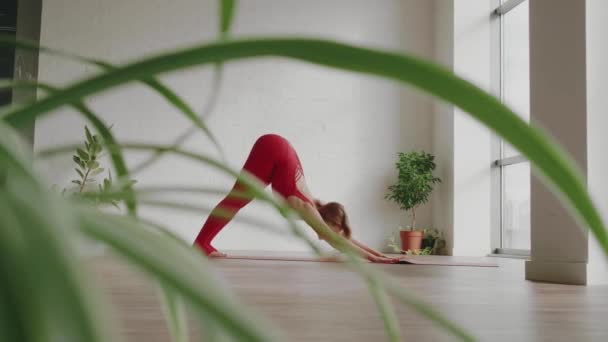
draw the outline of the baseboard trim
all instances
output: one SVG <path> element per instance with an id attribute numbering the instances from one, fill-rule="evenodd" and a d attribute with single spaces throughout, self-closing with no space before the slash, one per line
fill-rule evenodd
<path id="1" fill-rule="evenodd" d="M 558 262 L 548 261 L 528 260 L 525 265 L 525 272 L 526 280 L 534 281 L 573 285 L 587 285 L 587 262 Z"/>

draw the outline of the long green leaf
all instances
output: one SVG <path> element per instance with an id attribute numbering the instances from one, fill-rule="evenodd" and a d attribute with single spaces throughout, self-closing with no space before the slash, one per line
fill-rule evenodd
<path id="1" fill-rule="evenodd" d="M 30 289 L 30 283 L 25 270 L 29 269 L 27 253 L 24 245 L 23 228 L 19 220 L 9 208 L 11 207 L 4 191 L 0 191 L 0 226 L 0 250 L 3 254 L 0 258 L 0 274 L 5 275 L 0 283 L 0 341 L 30 341 L 32 336 L 31 328 L 32 320 L 28 319 L 29 311 L 33 305 L 30 296 L 23 296 L 23 292 L 32 292 L 36 289 Z M 0 166 L 6 165 L 0 156 Z"/>
<path id="2" fill-rule="evenodd" d="M 388 299 L 380 280 L 382 277 L 376 275 L 375 277 L 365 276 L 368 285 L 381 314 L 391 341 L 399 341 L 399 330 L 398 323 L 393 306 Z M 167 208 L 174 208 L 196 212 L 200 212 L 200 208 L 182 203 L 175 203 L 164 201 L 152 201 L 140 200 L 141 205 L 149 204 L 158 205 Z M 221 337 L 221 333 L 214 328 L 216 324 L 212 318 L 208 316 L 207 321 L 204 325 L 205 332 L 217 337 Z M 464 341 L 472 341 L 473 339 L 468 337 L 464 332 L 455 325 L 451 324 L 455 331 L 457 336 L 465 336 Z M 427 313 L 435 313 L 423 304 L 422 306 L 425 308 Z M 360 264 L 360 260 L 351 259 L 350 262 Z M 435 316 L 442 318 L 443 322 L 448 321 L 439 315 Z M 172 324 L 174 319 L 170 315 Z M 258 223 L 257 226 L 263 226 Z M 309 239 L 308 241 L 312 243 Z"/>
<path id="3" fill-rule="evenodd" d="M 388 335 L 390 341 L 397 342 L 400 340 L 400 331 L 396 314 L 393 306 L 378 279 L 368 276 L 367 281 L 369 289 L 378 307 Z"/>
<path id="4" fill-rule="evenodd" d="M 161 193 L 180 193 L 201 194 L 222 196 L 226 194 L 227 188 L 211 187 L 197 187 L 193 186 L 171 185 L 153 185 L 151 186 L 142 186 L 138 187 L 136 191 L 138 195 L 151 195 Z M 236 198 L 246 198 L 248 193 L 244 191 L 242 192 L 232 192 L 232 194 L 236 195 Z M 111 192 L 106 195 L 111 196 Z"/>
<path id="5" fill-rule="evenodd" d="M 210 157 L 170 146 L 128 143 L 121 146 L 121 148 L 145 151 L 169 150 L 173 153 L 211 166 L 242 181 L 249 189 L 255 197 L 274 205 L 277 210 L 288 219 L 292 234 L 306 242 L 317 255 L 322 256 L 320 249 L 302 231 L 293 221 L 290 208 L 283 203 L 278 202 L 267 194 L 256 180 L 246 174 L 240 174 Z M 359 260 L 352 251 L 350 245 L 346 244 L 338 235 L 325 226 L 320 226 L 311 221 L 307 221 L 317 233 L 328 237 L 330 244 L 347 255 L 349 264 L 361 274 L 367 277 L 374 276 L 376 281 L 383 278 L 378 273 L 374 273 Z M 466 341 L 474 341 L 474 339 L 462 329 L 428 306 L 419 301 L 405 300 L 411 298 L 400 288 L 401 294 L 398 298 L 405 304 L 410 305 L 420 313 L 436 322 L 450 332 Z M 156 202 L 140 199 L 141 204 L 157 204 L 163 207 L 200 212 L 201 208 L 182 203 L 173 203 L 165 201 Z M 72 151 L 75 145 L 66 145 L 40 151 L 39 155 L 43 157 Z M 377 301 L 378 306 L 382 313 L 383 317 L 390 317 L 390 313 L 384 311 L 388 309 L 382 302 Z M 367 283 L 371 286 L 375 286 L 375 296 L 382 293 L 384 286 L 373 283 Z M 390 333 L 395 334 L 393 329 Z M 395 325 L 389 322 L 388 324 Z"/>
<path id="6" fill-rule="evenodd" d="M 143 205 L 148 206 L 168 209 L 172 209 L 199 214 L 204 213 L 210 213 L 211 209 L 183 202 L 183 201 L 178 202 L 140 198 L 139 203 Z M 245 223 L 254 227 L 280 235 L 287 235 L 287 232 L 266 221 L 261 220 L 249 217 L 245 217 L 241 216 L 234 217 L 233 221 Z M 232 216 L 229 211 L 223 211 L 219 208 L 216 208 L 213 213 L 215 217 L 230 217 Z M 318 249 L 320 247 L 316 246 L 314 247 Z"/>
<path id="7" fill-rule="evenodd" d="M 207 96 L 207 100 L 200 116 L 201 120 L 209 118 L 212 113 L 214 112 L 220 90 L 222 85 L 223 75 L 223 66 L 220 64 L 216 64 L 213 69 L 213 73 L 211 87 L 211 91 Z M 133 168 L 131 172 L 134 175 L 142 171 L 152 165 L 162 157 L 167 152 L 161 151 L 157 151 L 149 157 L 145 159 L 135 166 Z M 172 142 L 171 146 L 175 148 L 181 147 L 183 143 L 197 131 L 197 126 L 193 126 L 183 132 Z M 218 142 L 217 148 L 223 161 L 227 161 L 225 155 Z"/>
<path id="8" fill-rule="evenodd" d="M 202 338 L 201 341 L 207 342 L 212 341 L 216 342 L 231 341 L 222 329 L 220 325 L 210 316 L 206 317 L 202 317 L 200 321 L 200 334 Z"/>
<path id="9" fill-rule="evenodd" d="M 394 326 L 396 326 L 394 322 L 392 322 L 390 318 L 385 314 L 384 317 L 385 317 L 385 321 L 388 320 L 387 325 L 389 327 L 389 332 L 392 332 L 391 337 L 396 338 L 399 336 L 395 335 L 395 331 Z M 384 293 L 380 291 L 374 291 L 375 294 L 380 294 L 384 295 Z M 379 305 L 382 307 L 386 307 L 386 305 Z M 391 325 L 393 328 L 394 329 L 390 329 Z M 376 287 L 375 290 L 378 290 Z M 373 283 L 372 286 L 373 288 Z"/>
<path id="10" fill-rule="evenodd" d="M 227 174 L 236 178 L 240 182 L 247 187 L 247 191 L 250 191 L 253 196 L 269 203 L 273 205 L 281 215 L 288 219 L 289 225 L 293 234 L 307 242 L 309 246 L 315 253 L 320 254 L 320 249 L 316 244 L 312 244 L 306 237 L 301 228 L 295 224 L 292 217 L 290 208 L 284 203 L 279 203 L 264 191 L 264 187 L 260 185 L 260 181 L 256 178 L 246 173 L 238 172 L 223 164 L 222 162 L 207 156 L 177 148 L 151 144 L 143 144 L 131 143 L 121 145 L 122 148 L 145 151 L 153 150 L 160 151 L 169 151 L 175 154 L 201 162 L 213 167 Z M 334 233 L 329 228 L 329 234 Z"/>
<path id="11" fill-rule="evenodd" d="M 61 340 L 66 341 L 101 341 L 109 339 L 106 320 L 96 309 L 96 303 L 89 290 L 88 284 L 79 272 L 70 242 L 65 236 L 71 236 L 73 224 L 61 202 L 48 196 L 30 171 L 26 161 L 14 153 L 20 150 L 15 144 L 24 146 L 14 131 L 0 124 L 0 168 L 8 168 L 19 172 L 9 172 L 10 180 L 3 189 L 0 201 L 7 212 L 2 215 L 3 236 L 12 247 L 3 250 L 3 258 L 10 258 L 11 248 L 13 252 L 20 245 L 24 248 L 23 261 L 23 269 L 13 274 L 16 278 L 10 281 L 21 281 L 20 296 L 21 323 L 27 325 L 28 340 L 35 341 Z M 45 287 L 38 286 L 40 279 L 44 279 Z"/>
<path id="12" fill-rule="evenodd" d="M 160 283 L 159 295 L 165 316 L 173 341 L 188 341 L 188 327 L 186 311 L 184 305 L 183 299 L 176 290 L 165 284 Z M 204 341 L 221 341 L 225 336 L 222 330 L 222 327 L 209 313 L 198 310 L 199 321 L 201 322 L 201 329 L 204 337 Z M 138 218 L 139 222 L 164 234 L 170 239 L 186 248 L 190 248 L 191 246 L 174 234 L 171 230 L 164 226 L 155 222 L 146 219 Z"/>
<path id="13" fill-rule="evenodd" d="M 394 309 L 388 301 L 382 286 L 378 284 L 378 279 L 367 278 L 368 284 L 383 318 L 391 341 L 399 341 L 399 330 L 397 321 L 394 313 Z M 209 158 L 184 151 L 174 149 L 173 152 L 210 164 L 236 177 L 242 176 L 220 164 L 220 163 Z M 151 201 L 139 200 L 143 204 L 158 204 L 164 207 L 170 207 L 189 210 L 200 211 L 198 208 L 191 208 L 182 203 L 172 203 L 164 201 Z M 163 146 L 158 146 L 139 144 L 128 144 L 123 146 L 123 148 L 148 149 L 163 149 Z M 351 263 L 360 263 L 356 258 L 351 258 Z M 313 242 L 308 239 L 304 238 L 310 245 Z M 460 333 L 459 328 L 456 333 Z"/>
<path id="14" fill-rule="evenodd" d="M 183 113 L 184 113 L 187 118 L 194 123 L 194 125 L 204 132 L 211 141 L 222 156 L 225 154 L 218 140 L 217 139 L 204 122 L 186 102 L 169 88 L 160 83 L 159 81 L 153 78 L 149 78 L 149 79 L 142 81 L 155 90 L 164 97 L 172 104 Z M 210 103 L 215 104 L 217 96 L 219 84 L 214 82 L 212 85 L 212 89 L 208 101 Z M 214 80 L 218 73 L 221 77 L 221 72 L 214 69 Z M 206 108 L 205 112 L 210 110 Z"/>
<path id="15" fill-rule="evenodd" d="M 97 306 L 100 302 L 90 297 L 91 284 L 81 274 L 83 267 L 76 262 L 75 252 L 63 235 L 75 233 L 68 216 L 64 215 L 66 210 L 58 206 L 59 201 L 39 200 L 44 197 L 37 191 L 27 192 L 25 183 L 21 183 L 17 197 L 10 209 L 17 214 L 22 222 L 21 227 L 26 233 L 28 248 L 30 283 L 35 284 L 43 278 L 45 287 L 37 286 L 38 297 L 35 292 L 28 294 L 36 300 L 36 307 L 32 307 L 30 314 L 36 312 L 38 319 L 30 328 L 36 331 L 35 340 L 40 341 L 58 340 L 67 341 L 104 341 L 112 339 L 108 335 L 111 330 L 107 330 L 107 318 L 97 313 Z M 35 201 L 34 195 L 39 196 Z M 15 182 L 14 177 L 10 182 Z"/>
<path id="16" fill-rule="evenodd" d="M 202 254 L 191 248 L 185 248 L 179 243 L 163 235 L 153 233 L 142 227 L 135 221 L 126 217 L 113 216 L 93 211 L 87 211 L 83 210 L 80 219 L 83 232 L 96 240 L 103 241 L 128 260 L 165 284 L 177 290 L 190 305 L 198 311 L 217 317 L 217 321 L 238 340 L 249 341 L 272 341 L 274 337 L 265 326 L 251 321 L 248 317 L 252 317 L 243 307 L 225 294 L 209 275 L 211 272 L 206 259 Z"/>
<path id="17" fill-rule="evenodd" d="M 407 83 L 459 107 L 484 124 L 518 149 L 544 178 L 575 211 L 576 216 L 588 226 L 608 256 L 608 234 L 600 216 L 586 189 L 581 173 L 562 148 L 539 129 L 528 125 L 512 111 L 495 98 L 471 83 L 436 65 L 411 56 L 369 49 L 328 41 L 308 39 L 257 39 L 214 43 L 157 56 L 119 68 L 98 76 L 76 83 L 61 92 L 25 107 L 12 110 L 3 116 L 11 125 L 18 126 L 29 123 L 37 116 L 69 103 L 129 81 L 144 78 L 150 75 L 207 63 L 265 56 L 282 56 L 336 68 L 374 75 Z"/>
<path id="18" fill-rule="evenodd" d="M 32 159 L 32 154 L 30 150 L 25 148 L 25 144 L 20 137 L 14 130 L 7 126 L 2 122 L 0 122 L 0 171 L 6 172 L 7 174 L 12 171 L 24 177 L 31 179 L 35 179 L 34 174 L 28 166 Z M 1 184 L 3 189 L 7 184 Z"/>
<path id="19" fill-rule="evenodd" d="M 463 341 L 472 342 L 477 340 L 464 329 L 453 322 L 445 316 L 435 310 L 429 305 L 406 291 L 399 283 L 399 281 L 392 277 L 388 277 L 374 269 L 361 264 L 350 262 L 354 269 L 366 279 L 371 279 L 375 282 L 375 285 L 380 286 L 396 297 L 399 301 L 415 310 L 417 312 L 445 329 Z"/>
<path id="20" fill-rule="evenodd" d="M 30 314 L 45 315 L 28 324 L 29 330 L 36 335 L 34 341 L 60 340 L 65 341 L 96 341 L 103 340 L 94 334 L 95 329 L 104 327 L 101 321 L 97 320 L 86 321 L 91 316 L 82 310 L 78 311 L 78 305 L 82 305 L 87 302 L 74 287 L 72 283 L 58 282 L 68 275 L 59 268 L 55 267 L 55 261 L 60 265 L 74 258 L 59 257 L 55 258 L 55 254 L 40 254 L 48 250 L 56 242 L 63 241 L 71 233 L 56 231 L 61 240 L 56 240 L 48 234 L 41 234 L 41 227 L 56 225 L 65 229 L 69 226 L 64 222 L 56 222 L 50 217 L 36 214 L 36 210 L 44 211 L 50 208 L 55 215 L 66 210 L 52 210 L 49 205 L 40 205 L 39 201 L 46 197 L 25 190 L 35 185 L 36 181 L 18 182 L 12 177 L 10 184 L 18 190 L 19 206 L 3 205 L 1 209 L 7 209 L 9 214 L 16 213 L 18 217 L 26 220 L 22 230 L 19 225 L 11 225 L 10 229 L 15 229 L 19 232 L 31 232 L 31 236 L 36 239 L 29 242 L 33 251 L 16 259 L 34 262 L 38 267 L 24 267 L 23 270 L 31 270 L 32 274 L 45 280 L 45 287 L 35 287 L 45 293 L 49 292 L 56 295 L 39 297 L 32 291 L 27 291 L 27 287 L 22 285 L 19 290 L 26 298 L 39 299 L 51 299 L 59 302 L 38 301 L 29 306 L 31 310 Z M 6 166 L 12 151 L 17 149 L 11 143 L 17 139 L 15 134 L 0 124 L 0 166 Z M 10 158 L 12 168 L 27 170 L 22 160 Z M 203 288 L 208 295 L 218 295 L 199 285 L 199 289 Z M 11 242 L 10 247 L 18 245 L 9 239 L 3 239 L 2 242 Z M 2 215 L 2 223 L 10 222 L 9 217 Z M 54 250 L 67 253 L 65 246 Z M 20 177 L 30 174 L 26 172 L 19 172 Z M 6 204 L 1 195 L 0 203 Z M 0 195 L 10 194 L 3 191 Z M 150 247 L 143 244 L 140 248 Z M 4 228 L 1 232 L 10 232 Z M 83 283 L 81 279 L 75 283 Z M 33 231 L 34 226 L 39 229 Z M 34 326 L 36 322 L 41 326 Z M 52 316 L 47 315 L 52 311 Z M 1 250 L 6 253 L 5 249 Z"/>
<path id="21" fill-rule="evenodd" d="M 228 38 L 233 21 L 236 5 L 236 0 L 218 0 L 220 10 L 219 39 L 224 40 Z M 203 109 L 201 118 L 204 116 L 208 117 L 214 110 L 217 100 L 219 91 L 223 77 L 223 64 L 219 62 L 214 65 L 211 92 L 208 96 L 205 108 Z M 133 174 L 140 172 L 159 160 L 165 152 L 157 152 L 133 168 Z M 194 126 L 179 135 L 171 145 L 174 147 L 180 147 L 194 132 Z M 224 160 L 225 158 L 223 152 L 220 148 L 220 144 L 217 144 L 219 150 Z"/>
<path id="22" fill-rule="evenodd" d="M 218 195 L 226 195 L 226 189 L 190 188 L 179 186 L 153 186 L 151 187 L 140 187 L 132 193 L 126 193 L 123 191 L 107 191 L 100 193 L 85 193 L 80 196 L 83 198 L 102 201 L 115 200 L 123 200 L 135 194 L 138 204 L 144 206 L 148 206 L 183 211 L 198 214 L 205 213 L 209 213 L 213 210 L 208 207 L 186 203 L 182 201 L 173 201 L 161 200 L 149 198 L 155 194 L 178 193 L 198 193 Z M 293 236 L 273 223 L 267 221 L 240 215 L 233 218 L 234 221 L 244 223 L 256 228 L 256 227 L 275 234 Z M 139 220 L 161 231 L 170 235 L 175 239 L 181 241 L 181 239 L 172 234 L 169 229 L 161 226 L 157 223 L 140 218 Z M 216 209 L 214 215 L 221 217 L 232 217 L 227 210 L 224 214 L 221 209 Z M 240 193 L 230 193 L 235 198 L 251 197 L 248 193 L 244 192 Z"/>
<path id="23" fill-rule="evenodd" d="M 161 283 L 158 291 L 161 302 L 161 306 L 167 322 L 169 331 L 172 337 L 172 342 L 188 342 L 188 329 L 187 318 L 182 299 L 176 291 L 170 287 Z"/>
<path id="24" fill-rule="evenodd" d="M 204 122 L 188 104 L 172 90 L 163 84 L 155 77 L 143 77 L 140 81 L 147 85 L 158 93 L 177 109 L 185 115 L 188 120 L 189 120 L 207 136 L 222 156 L 224 155 L 223 150 L 217 139 L 208 128 Z M 106 71 L 113 70 L 118 67 L 102 60 L 88 58 L 74 54 L 67 53 L 46 47 L 40 46 L 36 43 L 21 39 L 17 40 L 13 37 L 5 35 L 0 35 L 0 47 L 14 47 L 22 49 L 38 51 L 83 63 L 94 65 Z M 214 80 L 212 87 L 212 91 L 208 100 L 209 103 L 215 103 L 218 91 L 219 83 L 215 81 L 218 76 L 221 77 L 221 71 L 216 67 L 214 70 Z M 206 108 L 204 113 L 211 109 Z"/>
<path id="25" fill-rule="evenodd" d="M 390 337 L 394 340 L 398 333 L 396 320 L 391 312 L 392 308 L 386 302 L 382 282 L 383 277 L 377 273 L 373 273 L 358 260 L 348 246 L 341 244 L 342 240 L 337 237 L 335 233 L 325 227 L 321 227 L 314 225 L 310 226 L 319 234 L 333 238 L 337 248 L 347 254 L 349 263 L 356 270 L 365 276 L 371 289 L 379 309 L 385 320 Z M 424 303 L 414 300 L 402 289 L 397 289 L 393 286 L 391 290 L 398 294 L 398 298 L 404 303 L 411 306 L 420 313 L 436 322 L 447 330 L 465 341 L 474 341 L 475 339 L 459 327 Z M 273 199 L 267 196 L 263 190 L 255 180 L 249 179 L 248 175 L 239 174 L 235 171 L 208 157 L 188 151 L 173 148 L 171 151 L 176 154 L 210 165 L 218 169 L 242 180 L 251 188 L 257 198 L 273 203 Z M 139 144 L 124 144 L 123 148 L 139 150 L 162 149 L 166 147 L 157 145 Z M 318 255 L 321 255 L 320 251 L 316 245 L 299 230 L 291 230 L 295 235 L 307 242 Z M 274 204 L 281 210 L 289 210 L 287 207 L 281 207 L 280 203 Z M 182 208 L 186 207 L 183 203 L 176 206 Z M 170 205 L 166 202 L 161 205 Z M 288 213 L 283 212 L 289 217 Z"/>
<path id="26" fill-rule="evenodd" d="M 115 148 L 121 148 L 144 151 L 165 152 L 170 152 L 208 165 L 234 177 L 244 185 L 245 185 L 254 197 L 272 204 L 278 212 L 288 220 L 289 227 L 294 235 L 308 242 L 306 237 L 301 228 L 296 225 L 291 214 L 291 210 L 284 201 L 280 203 L 265 192 L 258 179 L 245 173 L 240 173 L 223 164 L 222 162 L 207 156 L 184 150 L 173 146 L 169 146 L 150 144 L 143 144 L 131 143 L 122 145 Z M 38 156 L 43 157 L 47 157 L 62 153 L 71 152 L 76 145 L 65 145 L 39 151 Z M 308 244 L 315 253 L 320 254 L 320 249 L 314 244 Z M 328 228 L 326 234 L 336 234 Z M 119 183 L 126 180 L 118 180 Z"/>
<path id="27" fill-rule="evenodd" d="M 167 323 L 174 342 L 186 342 L 188 338 L 187 323 L 184 309 L 178 294 L 166 286 L 160 285 L 159 296 L 162 302 Z M 185 134 L 178 138 L 176 145 L 183 143 L 189 135 L 193 133 L 197 127 L 205 132 L 222 156 L 223 151 L 217 140 L 201 119 L 194 112 L 189 105 L 170 89 L 162 84 L 156 78 L 150 77 L 144 82 L 184 113 L 195 125 Z M 114 145 L 116 141 L 110 131 L 97 115 L 82 103 L 76 103 L 75 108 L 86 116 L 101 134 L 106 144 Z M 115 170 L 119 177 L 125 179 L 131 179 L 120 149 L 110 149 L 110 156 L 114 164 Z M 211 112 L 215 104 L 219 87 L 218 75 L 221 80 L 221 69 L 214 68 L 214 79 L 211 96 L 208 103 L 211 107 L 205 109 L 204 113 Z M 131 184 L 125 184 L 123 193 L 127 195 L 123 198 L 130 214 L 136 215 L 136 205 Z M 108 63 L 88 60 L 107 70 L 112 70 L 113 66 Z M 58 90 L 48 85 L 41 84 L 41 88 L 51 92 Z M 145 167 L 157 160 L 153 157 L 141 164 Z"/>
<path id="28" fill-rule="evenodd" d="M 220 38 L 224 39 L 228 36 L 230 29 L 232 25 L 236 7 L 236 0 L 219 0 L 220 4 L 220 9 L 219 13 L 220 21 L 219 29 L 220 33 Z"/>
<path id="29" fill-rule="evenodd" d="M 395 279 L 388 277 L 382 277 L 383 286 L 400 301 L 410 307 L 420 314 L 426 317 L 430 320 L 441 326 L 448 331 L 449 331 L 462 340 L 470 342 L 477 341 L 474 337 L 465 330 L 443 315 L 433 309 L 430 305 L 426 303 L 404 290 L 402 286 Z M 373 270 L 368 269 L 366 272 L 372 271 L 370 276 L 375 278 L 379 277 L 379 274 L 374 274 Z"/>

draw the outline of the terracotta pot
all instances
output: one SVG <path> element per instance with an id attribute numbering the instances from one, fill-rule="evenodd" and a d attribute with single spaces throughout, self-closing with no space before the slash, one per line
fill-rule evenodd
<path id="1" fill-rule="evenodd" d="M 423 236 L 423 231 L 400 231 L 400 233 L 402 248 L 404 251 L 413 250 L 417 250 L 421 249 L 421 245 Z"/>

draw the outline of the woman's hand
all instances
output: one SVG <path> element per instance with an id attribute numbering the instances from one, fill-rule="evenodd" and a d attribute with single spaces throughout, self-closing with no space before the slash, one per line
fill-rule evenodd
<path id="1" fill-rule="evenodd" d="M 399 258 L 385 257 L 372 255 L 368 255 L 368 260 L 374 263 L 378 263 L 393 264 L 398 263 L 400 259 Z"/>
<path id="2" fill-rule="evenodd" d="M 373 249 L 354 239 L 351 239 L 352 243 L 355 245 L 368 253 L 372 256 L 388 259 L 395 259 L 395 258 L 384 254 L 377 251 Z M 399 260 L 398 257 L 397 260 Z"/>
<path id="3" fill-rule="evenodd" d="M 398 260 L 401 258 L 398 258 L 387 255 L 380 253 L 380 255 L 378 255 L 378 256 L 386 258 L 394 259 L 398 259 Z"/>

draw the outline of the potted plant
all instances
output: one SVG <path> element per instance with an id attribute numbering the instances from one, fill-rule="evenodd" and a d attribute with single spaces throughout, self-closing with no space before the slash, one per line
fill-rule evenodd
<path id="1" fill-rule="evenodd" d="M 402 230 L 400 227 L 399 229 L 391 233 L 388 237 L 388 247 L 392 249 L 396 253 L 412 255 L 440 255 L 444 253 L 445 241 L 442 236 L 442 232 L 436 229 L 422 229 L 422 241 L 420 249 L 416 249 L 404 250 L 401 245 L 399 245 L 396 238 Z"/>
<path id="2" fill-rule="evenodd" d="M 436 165 L 434 162 L 434 156 L 423 151 L 419 152 L 413 151 L 408 153 L 399 153 L 397 161 L 395 165 L 398 172 L 398 177 L 397 182 L 389 187 L 385 199 L 391 200 L 399 204 L 401 209 L 411 213 L 411 224 L 408 230 L 401 230 L 400 235 L 403 250 L 420 250 L 423 238 L 423 231 L 416 230 L 416 209 L 421 205 L 427 203 L 435 184 L 442 181 L 433 175 Z"/>

